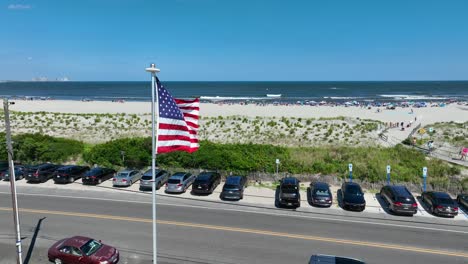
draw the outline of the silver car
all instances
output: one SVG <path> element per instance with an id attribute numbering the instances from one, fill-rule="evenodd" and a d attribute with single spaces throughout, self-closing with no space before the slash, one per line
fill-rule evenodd
<path id="1" fill-rule="evenodd" d="M 169 180 L 170 175 L 167 171 L 163 170 L 156 169 L 155 172 L 156 175 L 155 180 L 156 188 L 157 190 Z M 152 190 L 152 171 L 153 170 L 149 169 L 143 175 L 140 181 L 140 190 Z"/>
<path id="2" fill-rule="evenodd" d="M 136 170 L 123 170 L 114 175 L 113 180 L 113 186 L 122 186 L 126 187 L 130 186 L 135 182 L 141 179 L 142 175 L 140 171 Z"/>
<path id="3" fill-rule="evenodd" d="M 194 181 L 196 177 L 196 176 L 189 173 L 183 172 L 177 172 L 171 176 L 166 184 L 166 190 L 164 190 L 168 193 L 182 193 L 186 191 Z"/>

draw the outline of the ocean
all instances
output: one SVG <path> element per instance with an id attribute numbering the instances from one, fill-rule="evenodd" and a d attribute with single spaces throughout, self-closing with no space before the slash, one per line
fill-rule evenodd
<path id="1" fill-rule="evenodd" d="M 161 83 L 177 98 L 186 98 L 199 97 L 203 100 L 211 100 L 215 101 L 224 100 L 297 101 L 441 101 L 455 100 L 468 101 L 468 81 L 374 81 L 332 82 L 328 81 L 320 82 L 185 82 L 170 81 Z M 82 99 L 107 101 L 116 100 L 139 101 L 149 101 L 151 97 L 151 91 L 150 82 L 0 82 L 0 97 L 19 97 L 46 98 L 64 100 L 84 100 Z"/>

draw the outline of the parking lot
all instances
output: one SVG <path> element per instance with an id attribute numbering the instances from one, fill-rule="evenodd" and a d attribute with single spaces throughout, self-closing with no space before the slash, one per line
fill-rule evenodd
<path id="1" fill-rule="evenodd" d="M 191 186 L 185 193 L 177 194 L 169 194 L 165 193 L 165 186 L 163 186 L 156 192 L 160 196 L 167 196 L 176 197 L 182 199 L 188 199 L 214 202 L 219 203 L 226 203 L 267 208 L 275 208 L 275 191 L 274 187 L 265 187 L 265 183 L 260 186 L 252 182 L 245 190 L 244 197 L 241 201 L 221 201 L 220 196 L 224 182 L 222 182 L 214 190 L 212 194 L 206 195 L 195 195 L 191 193 Z M 95 186 L 83 185 L 81 179 L 71 184 L 55 184 L 52 180 L 42 183 L 28 183 L 24 180 L 20 180 L 16 182 L 19 189 L 23 186 L 39 188 L 69 190 L 91 190 L 101 192 L 119 192 L 147 194 L 149 195 L 152 191 L 139 191 L 140 184 L 137 181 L 128 187 L 113 187 L 112 179 L 105 181 Z M 287 210 L 294 210 L 300 212 L 311 212 L 342 215 L 345 214 L 358 215 L 362 212 L 349 212 L 342 209 L 338 200 L 337 195 L 339 188 L 338 186 L 330 186 L 333 196 L 333 202 L 331 208 L 320 208 L 312 206 L 307 199 L 307 191 L 302 187 L 300 191 L 301 197 L 301 207 L 294 209 L 284 209 Z M 387 206 L 382 200 L 379 194 L 371 193 L 365 191 L 364 195 L 366 202 L 365 215 L 377 218 L 384 218 L 407 219 L 412 218 L 407 216 L 397 216 L 389 212 Z M 432 219 L 440 219 L 441 217 L 435 216 L 428 212 L 428 208 L 421 200 L 418 193 L 413 193 L 418 204 L 418 209 L 415 217 L 421 217 L 429 221 Z M 451 221 L 468 221 L 467 209 L 460 206 L 458 215 L 453 218 L 442 218 Z M 9 185 L 8 181 L 0 181 L 0 185 Z M 307 186 L 310 184 L 304 181 L 301 186 Z"/>

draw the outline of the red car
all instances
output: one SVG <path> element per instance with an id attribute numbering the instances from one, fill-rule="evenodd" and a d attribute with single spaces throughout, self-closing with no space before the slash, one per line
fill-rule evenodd
<path id="1" fill-rule="evenodd" d="M 74 237 L 63 239 L 57 242 L 49 249 L 48 254 L 49 261 L 51 261 L 57 264 L 114 264 L 119 262 L 119 253 L 116 248 L 102 244 L 101 241 L 97 241 L 91 238 L 80 236 L 74 236 Z"/>

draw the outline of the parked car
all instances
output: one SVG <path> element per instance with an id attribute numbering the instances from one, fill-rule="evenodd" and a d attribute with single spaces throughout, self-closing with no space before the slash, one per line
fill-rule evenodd
<path id="1" fill-rule="evenodd" d="M 467 210 L 468 208 L 468 194 L 459 194 L 457 197 L 457 201 L 459 205 L 460 206 L 464 206 Z"/>
<path id="2" fill-rule="evenodd" d="M 366 202 L 364 198 L 364 194 L 359 184 L 358 184 L 354 182 L 346 182 L 342 184 L 340 191 L 341 193 L 343 209 L 349 209 L 361 211 L 365 210 Z"/>
<path id="3" fill-rule="evenodd" d="M 195 194 L 212 194 L 215 189 L 221 182 L 221 176 L 219 173 L 215 172 L 201 172 L 196 178 L 193 183 L 192 188 L 192 193 Z"/>
<path id="4" fill-rule="evenodd" d="M 45 182 L 47 181 L 54 176 L 54 172 L 61 166 L 59 165 L 48 163 L 44 163 L 46 164 L 42 164 L 34 166 L 29 167 L 26 172 L 26 177 L 25 177 L 28 182 Z"/>
<path id="5" fill-rule="evenodd" d="M 87 166 L 69 165 L 68 165 L 57 169 L 53 178 L 54 182 L 57 183 L 72 183 L 76 180 L 82 177 L 84 173 L 85 173 L 91 169 Z"/>
<path id="6" fill-rule="evenodd" d="M 115 172 L 115 170 L 108 168 L 98 167 L 94 167 L 96 168 L 93 168 L 89 171 L 85 173 L 82 179 L 83 184 L 94 185 L 99 184 L 105 181 L 110 179 L 114 176 Z"/>
<path id="7" fill-rule="evenodd" d="M 156 190 L 157 190 L 167 182 L 170 176 L 170 173 L 164 170 L 156 169 L 155 172 L 155 180 Z M 152 171 L 153 170 L 149 169 L 143 175 L 140 181 L 140 190 L 152 190 L 152 179 L 153 179 L 152 175 Z"/>
<path id="8" fill-rule="evenodd" d="M 382 187 L 380 195 L 384 202 L 387 204 L 390 211 L 396 214 L 408 214 L 413 215 L 417 213 L 418 205 L 414 197 L 408 189 L 404 186 L 389 185 Z"/>
<path id="9" fill-rule="evenodd" d="M 287 177 L 280 180 L 280 184 L 278 187 L 278 192 L 277 207 L 286 206 L 300 207 L 300 184 L 299 186 L 300 181 L 297 178 L 293 177 Z"/>
<path id="10" fill-rule="evenodd" d="M 98 241 L 91 238 L 80 236 L 74 236 L 74 237 L 62 239 L 51 246 L 48 251 L 48 260 L 57 264 L 79 264 L 83 263 L 90 264 L 114 264 L 119 262 L 119 251 L 115 248 L 111 246 L 103 244 L 100 240 Z"/>
<path id="11" fill-rule="evenodd" d="M 247 177 L 243 176 L 228 176 L 224 185 L 223 186 L 220 196 L 221 199 L 229 199 L 238 200 L 243 199 L 243 194 L 247 184 Z"/>
<path id="12" fill-rule="evenodd" d="M 314 182 L 312 183 L 311 183 L 308 191 L 308 195 L 310 195 L 309 200 L 312 204 L 312 205 L 330 207 L 332 204 L 332 196 L 331 191 L 328 184 L 327 183 L 319 182 Z"/>
<path id="13" fill-rule="evenodd" d="M 309 264 L 366 264 L 363 261 L 351 258 L 345 257 L 334 256 L 326 255 L 312 255 L 310 259 Z"/>
<path id="14" fill-rule="evenodd" d="M 22 179 L 25 177 L 25 173 L 26 167 L 25 167 L 21 165 L 16 165 L 14 166 L 15 174 L 15 180 L 17 180 L 17 181 Z M 10 181 L 10 175 L 9 168 L 0 172 L 0 180 Z"/>
<path id="15" fill-rule="evenodd" d="M 184 172 L 178 172 L 174 174 L 168 179 L 168 180 L 166 184 L 166 188 L 165 192 L 170 193 L 182 193 L 186 191 L 188 189 L 195 179 L 195 176 L 190 173 Z"/>
<path id="16" fill-rule="evenodd" d="M 0 171 L 2 171 L 9 168 L 9 165 L 8 161 L 0 161 Z"/>
<path id="17" fill-rule="evenodd" d="M 136 170 L 127 169 L 119 172 L 113 177 L 113 186 L 127 187 L 130 186 L 137 181 L 141 179 L 142 175 L 140 171 Z"/>
<path id="18" fill-rule="evenodd" d="M 440 216 L 444 216 L 455 217 L 458 213 L 458 207 L 452 199 L 447 193 L 441 192 L 428 191 L 422 193 L 421 196 L 422 200 L 429 206 L 429 210 L 432 214 Z"/>

